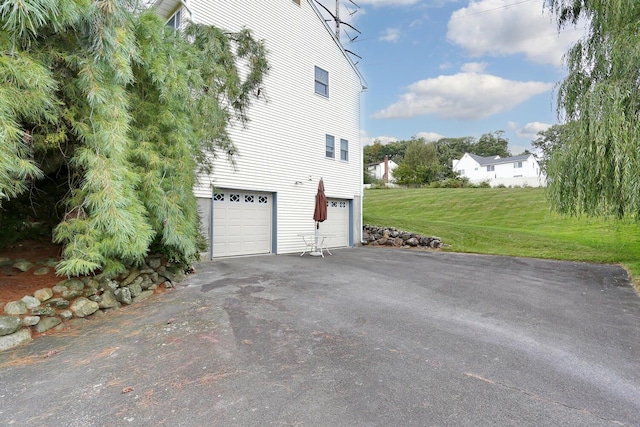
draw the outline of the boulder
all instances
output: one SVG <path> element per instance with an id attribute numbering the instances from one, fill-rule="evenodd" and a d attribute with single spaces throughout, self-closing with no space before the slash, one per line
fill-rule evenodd
<path id="1" fill-rule="evenodd" d="M 24 316 L 22 319 L 24 327 L 25 326 L 33 326 L 37 324 L 40 320 L 40 317 L 38 316 Z"/>
<path id="2" fill-rule="evenodd" d="M 412 238 L 407 239 L 405 243 L 410 246 L 415 247 L 419 245 L 419 240 L 414 237 L 410 237 Z"/>
<path id="3" fill-rule="evenodd" d="M 49 273 L 50 269 L 47 267 L 40 267 L 33 272 L 34 275 L 39 276 L 45 275 Z"/>
<path id="4" fill-rule="evenodd" d="M 39 306 L 32 309 L 31 310 L 31 315 L 34 316 L 45 316 L 49 317 L 57 315 L 55 309 L 48 305 L 45 306 Z"/>
<path id="5" fill-rule="evenodd" d="M 101 295 L 101 300 L 98 302 L 99 308 L 103 309 L 107 308 L 111 308 L 118 307 L 119 303 L 115 297 L 113 291 L 109 290 L 105 290 Z"/>
<path id="6" fill-rule="evenodd" d="M 0 336 L 0 352 L 12 348 L 32 340 L 30 328 L 24 328 L 12 334 L 4 336 Z"/>
<path id="7" fill-rule="evenodd" d="M 45 305 L 58 309 L 62 309 L 66 308 L 70 305 L 69 301 L 63 298 L 53 298 L 51 299 L 46 301 Z"/>
<path id="8" fill-rule="evenodd" d="M 129 305 L 132 301 L 131 294 L 129 288 L 119 288 L 114 291 L 114 295 L 117 301 L 121 303 Z"/>
<path id="9" fill-rule="evenodd" d="M 98 303 L 89 300 L 89 299 L 83 297 L 79 297 L 70 305 L 70 309 L 76 317 L 82 318 L 91 315 L 99 309 Z"/>
<path id="10" fill-rule="evenodd" d="M 69 310 L 64 310 L 59 313 L 59 317 L 63 320 L 69 320 L 73 318 L 73 313 Z"/>
<path id="11" fill-rule="evenodd" d="M 47 317 L 43 319 L 42 319 L 34 328 L 36 332 L 41 333 L 42 333 L 60 324 L 61 320 L 57 317 Z"/>
<path id="12" fill-rule="evenodd" d="M 48 288 L 45 288 L 37 290 L 33 294 L 35 298 L 37 298 L 40 302 L 45 301 L 53 297 L 53 293 L 52 289 Z"/>
<path id="13" fill-rule="evenodd" d="M 35 265 L 25 260 L 20 260 L 11 265 L 15 268 L 23 272 L 25 272 L 32 268 Z"/>
<path id="14" fill-rule="evenodd" d="M 22 301 L 12 301 L 7 303 L 4 307 L 4 312 L 9 315 L 19 315 L 27 313 L 27 308 L 26 304 Z"/>
<path id="15" fill-rule="evenodd" d="M 159 257 L 150 257 L 147 261 L 148 264 L 150 268 L 155 269 L 159 268 L 161 265 L 161 258 Z"/>
<path id="16" fill-rule="evenodd" d="M 74 290 L 68 289 L 70 290 L 63 291 L 62 294 L 62 298 L 63 298 L 70 301 L 74 299 L 83 295 L 83 291 L 81 290 Z"/>
<path id="17" fill-rule="evenodd" d="M 23 325 L 22 318 L 15 316 L 0 316 L 0 336 L 4 336 L 12 334 L 19 330 Z"/>
<path id="18" fill-rule="evenodd" d="M 27 308 L 27 309 L 31 309 L 41 305 L 41 301 L 39 299 L 32 296 L 25 296 L 20 300 L 24 302 Z"/>
<path id="19" fill-rule="evenodd" d="M 62 294 L 65 290 L 69 290 L 68 289 L 67 287 L 63 285 L 57 284 L 52 288 L 52 292 L 55 294 Z"/>
<path id="20" fill-rule="evenodd" d="M 130 292 L 132 298 L 136 298 L 142 291 L 140 284 L 137 280 L 133 283 L 127 286 Z"/>

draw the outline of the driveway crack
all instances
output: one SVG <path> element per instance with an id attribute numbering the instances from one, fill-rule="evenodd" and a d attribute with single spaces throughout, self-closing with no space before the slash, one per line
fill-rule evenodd
<path id="1" fill-rule="evenodd" d="M 503 388 L 516 391 L 527 396 L 540 401 L 554 405 L 581 412 L 604 421 L 613 423 L 617 425 L 626 425 L 619 421 L 601 416 L 585 408 L 579 408 L 557 401 L 546 398 L 542 396 L 523 389 L 486 378 L 480 375 L 468 372 L 465 376 L 493 385 Z"/>

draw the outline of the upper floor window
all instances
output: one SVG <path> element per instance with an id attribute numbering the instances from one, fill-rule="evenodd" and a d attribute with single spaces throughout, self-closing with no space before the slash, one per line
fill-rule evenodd
<path id="1" fill-rule="evenodd" d="M 180 30 L 181 28 L 182 16 L 182 9 L 180 8 L 170 17 L 166 24 L 166 26 L 167 26 L 176 30 Z"/>
<path id="2" fill-rule="evenodd" d="M 487 165 L 486 167 L 486 171 L 488 172 L 495 171 L 495 165 Z"/>
<path id="3" fill-rule="evenodd" d="M 348 161 L 348 141 L 344 139 L 340 139 L 340 159 L 344 161 Z"/>
<path id="4" fill-rule="evenodd" d="M 315 93 L 328 97 L 328 92 L 329 82 L 328 71 L 324 70 L 319 67 L 315 66 Z"/>
<path id="5" fill-rule="evenodd" d="M 522 161 L 518 161 L 520 162 L 514 162 L 514 168 L 522 168 L 523 166 L 523 165 Z"/>
<path id="6" fill-rule="evenodd" d="M 326 157 L 329 158 L 335 158 L 335 140 L 334 136 L 326 134 Z"/>

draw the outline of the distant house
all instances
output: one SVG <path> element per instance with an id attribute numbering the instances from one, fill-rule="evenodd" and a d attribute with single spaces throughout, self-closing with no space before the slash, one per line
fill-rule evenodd
<path id="1" fill-rule="evenodd" d="M 389 160 L 386 155 L 383 162 L 368 165 L 367 170 L 371 177 L 376 180 L 386 183 L 395 183 L 395 179 L 393 175 L 393 172 L 399 165 L 392 160 Z"/>
<path id="2" fill-rule="evenodd" d="M 500 156 L 494 156 L 484 157 L 469 153 L 465 153 L 461 159 L 454 159 L 452 165 L 453 171 L 458 173 L 460 176 L 468 178 L 471 183 L 477 184 L 483 182 L 487 182 L 493 187 L 497 186 L 501 184 L 507 186 L 525 186 L 536 187 L 545 186 L 546 182 L 546 178 L 541 169 L 539 164 L 534 155 L 530 154 L 501 158 Z"/>
<path id="3" fill-rule="evenodd" d="M 320 225 L 320 232 L 332 236 L 327 243 L 329 247 L 347 247 L 356 245 L 361 241 L 362 181 L 363 165 L 360 137 L 360 97 L 367 84 L 314 2 L 310 0 L 154 0 L 153 5 L 156 14 L 166 20 L 168 26 L 179 29 L 189 22 L 212 25 L 231 31 L 238 31 L 245 27 L 251 29 L 256 38 L 265 40 L 270 68 L 263 84 L 268 102 L 254 102 L 249 111 L 250 122 L 246 128 L 235 123 L 228 131 L 237 149 L 235 168 L 222 156 L 215 160 L 213 174 L 199 176 L 199 181 L 194 189 L 201 213 L 203 231 L 209 238 L 209 258 L 270 253 L 276 254 L 300 252 L 306 247 L 301 234 L 314 234 L 313 214 L 318 183 L 323 178 L 327 199 L 328 219 Z"/>

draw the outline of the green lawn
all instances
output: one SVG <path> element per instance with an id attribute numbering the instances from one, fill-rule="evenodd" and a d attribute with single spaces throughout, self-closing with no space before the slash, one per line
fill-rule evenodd
<path id="1" fill-rule="evenodd" d="M 450 251 L 479 253 L 622 264 L 636 279 L 640 279 L 640 224 L 630 221 L 621 222 L 610 219 L 562 216 L 551 211 L 542 189 L 526 188 L 497 188 L 427 189 L 382 189 L 366 190 L 364 197 L 364 223 L 380 226 L 389 226 L 426 235 L 434 235 L 442 238 Z"/>

